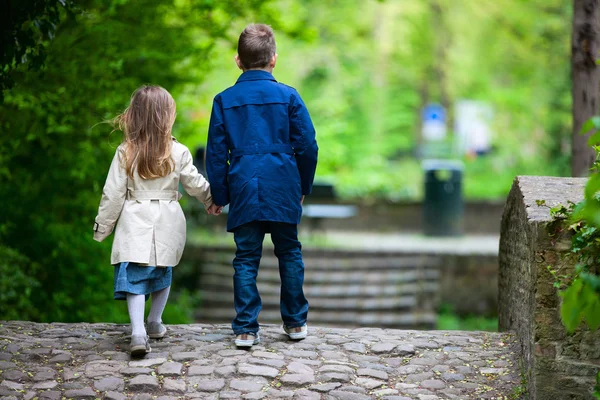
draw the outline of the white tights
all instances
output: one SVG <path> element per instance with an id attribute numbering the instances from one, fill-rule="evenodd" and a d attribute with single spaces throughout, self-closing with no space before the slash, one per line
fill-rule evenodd
<path id="1" fill-rule="evenodd" d="M 146 330 L 144 325 L 145 295 L 127 294 L 127 300 L 128 308 L 132 329 L 132 335 L 146 335 Z M 162 316 L 170 291 L 170 286 L 166 288 L 152 293 L 152 302 L 150 311 L 148 317 L 148 322 L 162 322 Z"/>

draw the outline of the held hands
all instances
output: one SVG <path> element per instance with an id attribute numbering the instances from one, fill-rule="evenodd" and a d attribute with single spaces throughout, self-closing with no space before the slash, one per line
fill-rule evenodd
<path id="1" fill-rule="evenodd" d="M 219 215 L 222 213 L 223 207 L 217 205 L 213 203 L 206 209 L 208 215 Z"/>
<path id="2" fill-rule="evenodd" d="M 219 215 L 222 213 L 223 207 L 217 205 L 213 203 L 206 209 L 208 215 Z M 300 200 L 300 204 L 303 204 L 305 197 L 303 194 Z"/>

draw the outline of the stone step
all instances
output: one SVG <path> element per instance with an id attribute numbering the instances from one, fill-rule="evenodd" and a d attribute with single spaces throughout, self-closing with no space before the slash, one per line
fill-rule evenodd
<path id="1" fill-rule="evenodd" d="M 415 307 L 418 305 L 417 296 L 411 295 L 406 296 L 379 298 L 357 298 L 353 297 L 339 298 L 333 298 L 311 297 L 308 298 L 311 310 L 354 310 L 358 311 L 367 310 L 371 311 L 382 310 L 397 310 Z M 233 303 L 233 293 L 203 291 L 203 298 L 201 307 L 210 307 L 218 305 L 229 306 Z M 279 307 L 280 299 L 279 295 L 270 295 L 261 295 L 263 307 Z"/>
<path id="2" fill-rule="evenodd" d="M 390 297 L 401 296 L 411 294 L 424 294 L 432 296 L 439 292 L 439 283 L 434 281 L 428 282 L 410 282 L 403 284 L 365 284 L 361 283 L 351 284 L 325 285 L 317 285 L 313 284 L 309 281 L 305 280 L 304 290 L 307 297 L 315 298 L 319 297 L 330 298 L 334 298 L 339 297 L 346 298 L 350 296 L 359 297 Z M 233 293 L 233 282 L 232 278 L 226 279 L 222 277 L 211 275 L 202 277 L 200 284 L 200 291 L 208 297 L 208 293 L 219 292 L 226 292 Z M 278 294 L 280 290 L 280 285 L 279 281 L 268 282 L 260 277 L 258 284 L 259 292 L 266 294 Z"/>
<path id="3" fill-rule="evenodd" d="M 404 328 L 427 327 L 435 327 L 437 320 L 437 314 L 430 312 L 382 312 L 378 313 L 368 312 L 363 313 L 357 312 L 345 311 L 313 312 L 309 311 L 309 324 L 316 325 L 341 326 L 351 324 L 355 326 L 370 326 Z M 198 312 L 196 315 L 197 320 L 205 323 L 230 323 L 235 315 L 233 304 L 229 307 L 211 307 Z M 263 308 L 259 316 L 259 323 L 266 323 L 281 324 L 281 317 L 279 309 L 271 309 Z"/>
<path id="4" fill-rule="evenodd" d="M 325 249 L 302 251 L 305 268 L 304 290 L 310 304 L 310 318 L 317 323 L 357 326 L 356 325 L 378 324 L 388 327 L 434 327 L 439 300 L 441 274 L 442 270 L 441 258 L 427 255 Z M 196 266 L 198 287 L 201 294 L 202 303 L 197 313 L 199 320 L 227 322 L 233 318 L 233 274 L 232 261 L 236 255 L 233 248 L 208 248 L 185 258 Z M 271 249 L 265 248 L 259 270 L 257 282 L 263 301 L 262 320 L 275 323 L 280 322 L 279 307 L 280 279 L 278 261 Z"/>
<path id="5" fill-rule="evenodd" d="M 386 254 L 378 256 L 376 255 L 371 255 L 367 257 L 356 256 L 351 253 L 347 253 L 344 257 L 335 258 L 334 255 L 318 257 L 311 257 L 303 253 L 303 261 L 306 267 L 312 270 L 326 270 L 339 269 L 366 270 L 368 271 L 381 269 L 386 270 L 391 268 L 395 270 L 400 269 L 413 269 L 419 267 L 440 267 L 439 257 L 435 257 L 424 255 L 393 256 Z M 235 253 L 221 253 L 207 252 L 200 258 L 205 262 L 209 260 L 214 263 L 227 265 L 231 266 Z M 261 259 L 261 268 L 278 268 L 278 259 L 272 255 L 264 255 Z"/>
<path id="6" fill-rule="evenodd" d="M 390 270 L 383 272 L 368 272 L 352 270 L 344 271 L 316 271 L 311 268 L 305 268 L 305 284 L 338 284 L 342 283 L 381 284 L 393 284 L 409 282 L 425 281 L 435 281 L 439 279 L 440 275 L 439 269 L 433 268 L 419 268 L 398 271 Z M 202 271 L 202 277 L 214 276 L 223 277 L 232 277 L 233 273 L 233 267 L 224 265 L 210 263 L 204 265 Z M 266 269 L 261 266 L 258 274 L 259 280 L 269 282 L 279 282 L 280 278 L 278 269 Z"/>

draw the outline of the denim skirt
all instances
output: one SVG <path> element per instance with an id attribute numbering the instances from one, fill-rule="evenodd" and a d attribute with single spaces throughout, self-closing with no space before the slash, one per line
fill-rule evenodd
<path id="1" fill-rule="evenodd" d="M 123 262 L 114 266 L 114 299 L 119 300 L 126 300 L 127 294 L 145 295 L 147 300 L 152 292 L 158 291 L 166 288 L 170 286 L 172 281 L 172 267 L 162 267 L 140 266 L 136 263 L 130 262 Z"/>

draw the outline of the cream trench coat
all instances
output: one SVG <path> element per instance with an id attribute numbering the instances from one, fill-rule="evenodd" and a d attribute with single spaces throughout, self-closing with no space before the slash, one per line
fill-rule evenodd
<path id="1" fill-rule="evenodd" d="M 100 242 L 110 235 L 116 225 L 111 257 L 111 264 L 117 264 L 121 262 L 133 262 L 154 266 L 176 266 L 179 262 L 186 242 L 186 220 L 178 200 L 182 195 L 177 191 L 180 182 L 187 193 L 201 201 L 207 209 L 213 202 L 208 181 L 197 170 L 193 163 L 192 157 L 187 147 L 173 139 L 171 154 L 176 167 L 172 173 L 164 177 L 152 179 L 142 179 L 135 172 L 133 179 L 127 176 L 124 166 L 124 149 L 122 144 L 117 149 L 109 170 L 94 226 L 94 239 Z"/>

